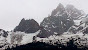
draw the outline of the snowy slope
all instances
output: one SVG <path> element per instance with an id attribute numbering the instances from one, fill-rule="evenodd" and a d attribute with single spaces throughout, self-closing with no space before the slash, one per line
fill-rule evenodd
<path id="1" fill-rule="evenodd" d="M 41 30 L 38 31 L 34 33 L 29 33 L 19 32 L 15 32 L 16 35 L 16 33 L 19 34 L 24 34 L 22 38 L 21 45 L 24 44 L 31 43 L 33 39 L 33 36 L 36 36 L 40 31 Z M 7 39 L 6 37 L 7 42 L 11 44 L 11 34 L 14 32 L 9 32 L 8 35 Z"/>
<path id="2" fill-rule="evenodd" d="M 81 39 L 74 42 L 76 42 L 80 44 L 80 45 L 84 45 L 84 43 L 87 43 L 86 45 L 88 45 L 87 40 L 85 39 L 88 39 L 88 34 L 85 35 L 80 32 L 81 33 L 75 34 L 64 34 L 60 36 L 53 35 L 47 38 L 39 38 L 38 36 L 37 41 L 48 43 L 55 45 L 56 42 L 60 43 L 59 42 L 62 44 L 66 45 L 66 44 L 71 38 L 76 39 L 80 38 Z M 52 41 L 51 43 L 49 42 Z M 82 43 L 79 43 L 80 42 Z"/>
<path id="3" fill-rule="evenodd" d="M 33 42 L 33 36 L 36 36 L 40 31 L 40 30 L 34 33 L 25 34 L 23 37 L 23 40 L 20 42 L 23 44 L 25 44 Z"/>

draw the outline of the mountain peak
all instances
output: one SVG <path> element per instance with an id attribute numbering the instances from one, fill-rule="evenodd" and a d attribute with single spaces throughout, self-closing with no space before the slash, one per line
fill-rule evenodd
<path id="1" fill-rule="evenodd" d="M 19 31 L 29 33 L 33 33 L 39 30 L 39 24 L 33 19 L 27 19 L 29 20 L 22 19 L 18 26 L 13 30 L 15 31 Z"/>
<path id="2" fill-rule="evenodd" d="M 63 5 L 60 3 L 57 7 L 57 8 L 52 11 L 51 16 L 54 16 L 58 13 L 63 13 L 65 9 Z"/>
<path id="3" fill-rule="evenodd" d="M 60 2 L 56 9 L 59 9 L 64 8 L 64 7 Z"/>

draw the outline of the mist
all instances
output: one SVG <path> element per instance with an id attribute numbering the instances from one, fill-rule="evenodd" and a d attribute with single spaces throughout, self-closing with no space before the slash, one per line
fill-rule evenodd
<path id="1" fill-rule="evenodd" d="M 88 13 L 88 6 L 87 8 L 88 2 L 87 4 L 88 0 L 65 0 L 67 1 L 63 0 L 0 0 L 0 29 L 9 30 L 13 30 L 19 23 L 22 18 L 31 19 L 33 18 L 34 19 L 39 23 L 42 22 L 43 19 L 49 15 L 50 15 L 50 14 L 54 8 L 55 9 L 58 5 L 60 3 L 61 3 L 65 6 L 68 4 L 72 4 L 73 5 L 77 8 L 84 11 L 86 13 Z"/>

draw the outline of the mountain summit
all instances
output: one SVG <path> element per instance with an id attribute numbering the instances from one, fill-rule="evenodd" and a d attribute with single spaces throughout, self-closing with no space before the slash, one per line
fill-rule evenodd
<path id="1" fill-rule="evenodd" d="M 74 21 L 72 21 L 83 15 L 83 12 L 82 14 L 81 10 L 76 9 L 73 5 L 68 5 L 65 7 L 60 3 L 57 7 L 57 8 L 52 11 L 51 16 L 49 16 L 45 18 L 44 19 L 41 23 L 40 26 L 42 26 L 46 31 L 51 32 L 53 32 L 50 34 L 54 33 L 52 34 L 58 34 L 59 35 L 65 32 L 73 25 L 74 25 Z M 43 34 L 42 32 L 41 35 Z M 46 32 L 45 34 L 47 35 Z"/>
<path id="2" fill-rule="evenodd" d="M 19 31 L 29 33 L 33 33 L 39 30 L 39 24 L 33 19 L 26 20 L 23 18 L 19 24 L 14 30 L 15 31 Z"/>

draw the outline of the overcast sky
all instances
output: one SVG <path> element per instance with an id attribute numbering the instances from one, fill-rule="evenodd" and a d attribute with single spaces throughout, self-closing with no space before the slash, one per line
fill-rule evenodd
<path id="1" fill-rule="evenodd" d="M 16 27 L 19 23 L 22 18 L 30 19 L 31 18 L 35 19 L 39 24 L 44 18 L 45 17 L 46 17 L 50 14 L 52 10 L 56 8 L 59 3 L 61 3 L 65 5 L 66 7 L 67 4 L 71 4 L 75 6 L 76 8 L 84 10 L 84 12 L 88 13 L 88 0 L 0 0 L 0 29 L 9 30 L 15 29 L 13 28 Z"/>

